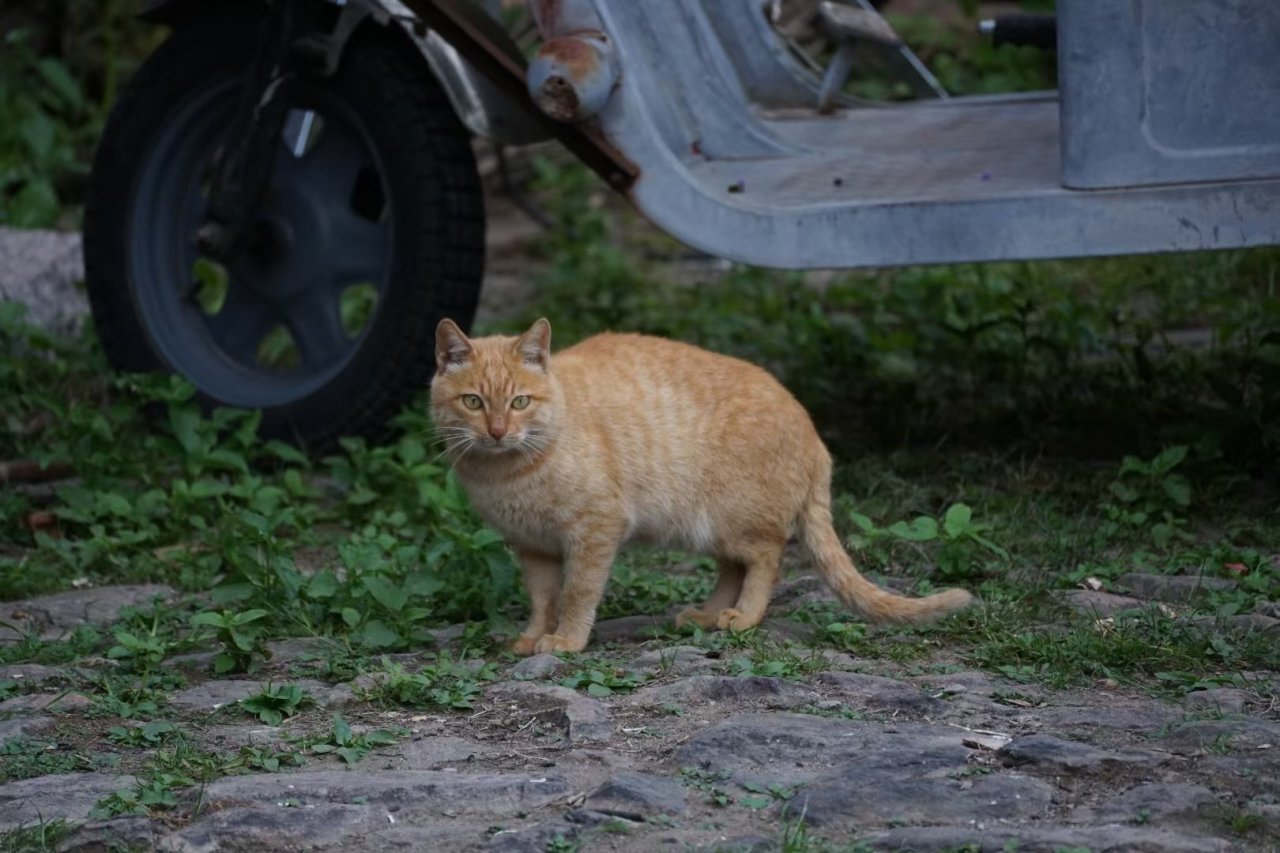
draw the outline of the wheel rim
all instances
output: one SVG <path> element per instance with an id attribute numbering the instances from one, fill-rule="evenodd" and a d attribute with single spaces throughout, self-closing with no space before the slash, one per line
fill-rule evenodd
<path id="1" fill-rule="evenodd" d="M 301 92 L 276 151 L 272 180 L 262 210 L 248 232 L 245 249 L 223 269 L 200 257 L 193 238 L 204 218 L 207 202 L 204 180 L 210 159 L 232 121 L 240 87 L 229 80 L 190 95 L 157 131 L 143 161 L 129 207 L 130 284 L 141 319 L 165 361 L 207 395 L 223 403 L 256 409 L 286 405 L 318 391 L 354 359 L 384 300 L 390 277 L 393 249 L 391 196 L 382 162 L 366 130 L 353 111 L 328 88 Z"/>

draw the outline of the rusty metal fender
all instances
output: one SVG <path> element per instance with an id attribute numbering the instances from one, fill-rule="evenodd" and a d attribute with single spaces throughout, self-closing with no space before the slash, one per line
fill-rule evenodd
<path id="1" fill-rule="evenodd" d="M 459 118 L 472 133 L 504 144 L 521 145 L 548 139 L 551 135 L 544 122 L 532 113 L 528 105 L 513 99 L 472 67 L 453 46 L 436 32 L 423 26 L 420 18 L 400 0 L 366 0 L 382 14 L 374 16 L 385 22 L 394 22 L 394 29 L 403 34 L 429 65 L 444 89 Z M 138 16 L 142 20 L 172 26 L 181 26 L 209 15 L 223 13 L 232 5 L 249 6 L 260 5 L 262 0 L 147 0 Z M 505 49 L 518 52 L 518 48 L 511 42 Z"/>

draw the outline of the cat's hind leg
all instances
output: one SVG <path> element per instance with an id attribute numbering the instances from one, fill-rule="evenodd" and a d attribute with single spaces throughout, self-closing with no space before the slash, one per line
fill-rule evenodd
<path id="1" fill-rule="evenodd" d="M 720 610 L 716 617 L 716 624 L 718 628 L 739 631 L 758 626 L 763 619 L 779 574 L 781 557 L 785 544 L 785 538 L 776 542 L 758 542 L 744 548 L 742 557 L 745 567 L 742 589 L 735 606 Z"/>
<path id="2" fill-rule="evenodd" d="M 746 569 L 744 564 L 740 561 L 727 558 L 717 558 L 718 579 L 710 595 L 701 608 L 688 607 L 675 616 L 675 624 L 678 629 L 688 623 L 692 623 L 705 630 L 718 628 L 717 622 L 721 611 L 732 607 L 737 602 L 742 591 Z"/>
<path id="3" fill-rule="evenodd" d="M 531 603 L 530 621 L 524 632 L 512 643 L 511 649 L 515 654 L 528 656 L 533 653 L 539 640 L 544 636 L 556 632 L 558 617 L 558 602 L 562 580 L 561 559 L 520 550 L 518 555 L 522 570 L 523 581 Z"/>

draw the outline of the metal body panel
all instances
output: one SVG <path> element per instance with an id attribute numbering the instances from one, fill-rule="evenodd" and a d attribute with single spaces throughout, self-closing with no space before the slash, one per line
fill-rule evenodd
<path id="1" fill-rule="evenodd" d="M 1141 0 L 1122 3 L 1099 3 L 1094 0 L 1059 0 L 1059 64 L 1063 111 L 1063 175 L 1066 185 L 1078 188 L 1118 187 L 1145 184 L 1280 177 L 1280 52 L 1280 6 L 1273 0 Z"/>
<path id="2" fill-rule="evenodd" d="M 639 170 L 630 197 L 658 226 L 687 243 L 712 254 L 764 266 L 796 268 L 869 266 L 1061 257 L 1224 248 L 1280 243 L 1280 181 L 1205 183 L 1085 192 L 1063 188 L 1058 103 L 1054 95 L 970 98 L 847 109 L 827 118 L 810 111 L 762 109 L 738 77 L 738 66 L 716 36 L 726 27 L 711 17 L 760 15 L 755 0 L 688 2 L 681 0 L 577 0 L 560 5 L 550 36 L 583 28 L 602 30 L 615 43 L 622 71 L 619 86 L 598 118 L 602 132 Z M 795 79 L 781 51 L 761 51 L 756 60 L 776 62 L 778 79 Z"/>

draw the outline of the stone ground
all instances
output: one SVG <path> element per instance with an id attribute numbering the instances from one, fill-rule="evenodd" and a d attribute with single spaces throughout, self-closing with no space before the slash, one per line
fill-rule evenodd
<path id="1" fill-rule="evenodd" d="M 397 728 L 401 736 L 348 768 L 331 756 L 308 755 L 300 770 L 232 775 L 178 793 L 176 808 L 158 817 L 89 818 L 97 801 L 132 784 L 149 752 L 109 741 L 104 733 L 128 722 L 100 716 L 75 686 L 114 663 L 97 657 L 58 667 L 20 665 L 0 668 L 24 692 L 0 704 L 0 742 L 27 735 L 94 757 L 92 771 L 41 776 L 0 785 L 0 832 L 62 817 L 79 825 L 57 850 L 106 850 L 110 844 L 170 851 L 417 850 L 777 850 L 786 824 L 803 820 L 812 836 L 884 850 L 1180 851 L 1276 850 L 1280 804 L 1280 675 L 1260 672 L 1249 690 L 1221 688 L 1193 692 L 1178 704 L 1107 683 L 1088 690 L 1048 690 L 965 668 L 944 651 L 910 666 L 828 652 L 824 669 L 797 680 L 729 674 L 733 651 L 717 652 L 650 635 L 666 621 L 649 616 L 602 621 L 590 652 L 650 679 L 636 690 L 595 698 L 555 683 L 577 666 L 550 656 L 493 659 L 499 676 L 470 711 L 426 712 L 384 709 L 364 699 L 377 676 L 325 684 L 322 640 L 277 641 L 269 667 L 253 677 L 211 678 L 210 653 L 185 655 L 166 662 L 186 674 L 186 686 L 169 694 L 170 717 L 205 751 L 226 754 L 246 745 L 291 751 L 291 740 L 327 730 L 336 710 L 356 729 Z M 53 639 L 83 624 L 107 625 L 120 607 L 173 594 L 164 586 L 86 589 L 0 606 L 1 642 L 14 642 L 16 630 Z M 316 702 L 277 728 L 258 723 L 235 704 L 268 682 L 300 684 Z M 783 582 L 765 630 L 778 638 L 796 638 L 804 627 L 787 619 L 788 610 L 824 595 L 811 577 Z M 1081 593 L 1074 604 L 1100 613 L 1131 603 L 1103 593 Z M 396 656 L 412 672 L 429 654 Z M 442 649 L 461 631 L 439 631 Z"/>

